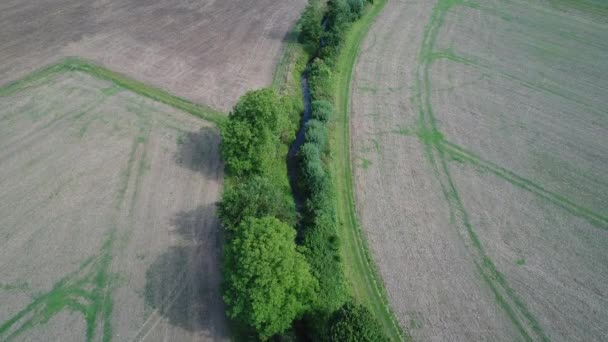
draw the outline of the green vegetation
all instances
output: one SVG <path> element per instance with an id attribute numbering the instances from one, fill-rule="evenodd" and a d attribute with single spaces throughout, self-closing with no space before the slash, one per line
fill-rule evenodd
<path id="1" fill-rule="evenodd" d="M 236 319 L 246 325 L 254 328 L 263 341 L 289 328 L 293 320 L 303 314 L 308 308 L 314 296 L 316 281 L 310 274 L 308 264 L 295 243 L 295 229 L 273 217 L 254 218 L 250 217 L 242 221 L 234 230 L 225 250 L 224 259 L 224 299 L 229 317 Z"/>
<path id="2" fill-rule="evenodd" d="M 353 304 L 349 302 L 343 306 L 332 316 L 329 331 L 329 341 L 347 341 L 370 342 L 377 342 L 388 341 L 388 338 L 385 336 L 381 326 L 370 311 L 365 306 Z"/>
<path id="3" fill-rule="evenodd" d="M 350 36 L 347 32 L 358 18 L 365 17 L 366 28 L 382 6 L 375 4 L 373 12 L 365 12 L 365 1 L 328 1 L 325 32 L 322 26 L 324 4 L 313 0 L 309 4 L 294 32 L 298 32 L 301 45 L 289 44 L 275 74 L 274 87 L 283 97 L 268 89 L 247 93 L 238 103 L 222 128 L 222 151 L 229 176 L 219 212 L 223 225 L 227 231 L 226 249 L 230 251 L 241 248 L 243 244 L 235 239 L 244 230 L 264 227 L 258 220 L 273 220 L 274 224 L 286 226 L 294 225 L 293 202 L 286 197 L 292 194 L 282 181 L 277 181 L 287 176 L 284 161 L 287 152 L 284 148 L 293 138 L 294 113 L 304 108 L 294 104 L 301 101 L 300 77 L 304 71 L 302 59 L 311 55 L 317 56 L 309 65 L 307 72 L 312 98 L 312 119 L 305 126 L 304 142 L 298 154 L 300 168 L 298 186 L 304 197 L 298 229 L 298 239 L 317 285 L 307 313 L 292 311 L 269 329 L 270 322 L 239 315 L 247 306 L 250 312 L 267 312 L 266 303 L 257 302 L 246 293 L 255 292 L 256 283 L 246 280 L 261 275 L 236 273 L 236 263 L 243 261 L 226 255 L 223 272 L 227 283 L 239 283 L 226 293 L 229 315 L 264 340 L 273 334 L 283 332 L 285 338 L 298 336 L 316 340 L 328 340 L 333 316 L 336 334 L 351 332 L 355 336 L 383 336 L 382 328 L 375 329 L 371 312 L 349 303 L 351 295 L 345 275 L 338 231 L 337 198 L 330 171 L 331 159 L 328 130 L 332 125 L 334 93 L 338 90 L 333 75 L 336 63 L 345 63 L 339 59 L 343 39 Z M 292 331 L 286 331 L 289 322 L 301 313 L 303 318 Z M 260 272 L 264 267 L 256 264 L 251 272 Z M 312 39 L 319 37 L 324 43 L 322 47 Z M 391 339 L 400 340 L 400 334 L 391 334 Z M 363 35 L 364 31 L 358 31 L 357 44 Z M 258 298 L 269 300 L 267 293 Z M 238 295 L 241 300 L 238 305 L 234 300 Z M 284 164 L 280 166 L 272 160 L 279 160 Z M 354 57 L 348 61 L 354 63 Z"/>
<path id="4" fill-rule="evenodd" d="M 177 96 L 171 94 L 164 90 L 150 86 L 138 81 L 131 79 L 124 75 L 110 70 L 87 60 L 81 58 L 69 57 L 56 64 L 43 68 L 19 80 L 4 86 L 0 87 L 0 97 L 8 95 L 25 88 L 35 82 L 43 81 L 54 75 L 65 72 L 72 71 L 76 71 L 83 72 L 95 77 L 112 82 L 117 85 L 143 96 L 168 105 L 202 118 L 216 124 L 219 124 L 225 121 L 225 115 L 208 107 L 197 104 Z"/>
<path id="5" fill-rule="evenodd" d="M 290 130 L 288 118 L 285 114 L 285 108 L 281 100 L 272 88 L 248 92 L 240 99 L 229 116 L 229 120 L 222 126 L 222 153 L 228 172 L 233 175 L 240 176 L 251 174 L 268 174 L 275 160 L 280 158 L 280 137 L 287 134 Z"/>
<path id="6" fill-rule="evenodd" d="M 293 320 L 300 317 L 311 305 L 317 285 L 309 270 L 309 266 L 295 241 L 296 231 L 292 227 L 296 221 L 296 212 L 288 181 L 285 162 L 288 146 L 293 138 L 296 123 L 292 121 L 293 101 L 286 97 L 280 97 L 273 88 L 247 92 L 235 106 L 225 123 L 220 126 L 222 137 L 221 149 L 228 177 L 219 208 L 219 215 L 226 233 L 225 250 L 222 269 L 224 281 L 223 293 L 229 317 L 235 320 L 241 333 L 265 340 L 290 328 Z"/>
<path id="7" fill-rule="evenodd" d="M 388 337 L 396 341 L 410 338 L 401 329 L 392 312 L 380 277 L 371 258 L 362 232 L 358 224 L 352 187 L 352 174 L 350 160 L 350 145 L 349 100 L 352 71 L 357 57 L 360 45 L 374 19 L 383 10 L 386 0 L 376 0 L 373 5 L 368 7 L 362 15 L 361 19 L 353 23 L 344 38 L 343 47 L 335 60 L 334 74 L 331 85 L 335 119 L 330 123 L 330 149 L 335 158 L 331 159 L 331 173 L 336 175 L 334 184 L 337 196 L 338 234 L 341 243 L 340 254 L 344 262 L 346 275 L 355 298 L 361 303 L 367 306 L 379 321 Z"/>
<path id="8" fill-rule="evenodd" d="M 67 309 L 73 312 L 77 312 L 83 315 L 86 323 L 86 341 L 100 340 L 111 341 L 112 331 L 110 315 L 112 311 L 112 288 L 111 283 L 113 276 L 110 272 L 110 263 L 112 259 L 112 247 L 114 243 L 114 233 L 111 233 L 104 243 L 98 256 L 89 258 L 82 263 L 77 271 L 68 275 L 56 283 L 51 290 L 35 297 L 30 304 L 0 325 L 0 339 L 4 341 L 13 340 L 32 327 L 47 322 L 58 313 Z"/>
<path id="9" fill-rule="evenodd" d="M 268 216 L 275 217 L 291 226 L 296 225 L 296 214 L 292 199 L 290 194 L 286 193 L 272 183 L 268 178 L 256 175 L 239 182 L 225 190 L 221 202 L 218 207 L 218 215 L 225 228 L 230 231 L 234 230 L 237 225 L 247 217 L 256 217 L 258 218 Z"/>

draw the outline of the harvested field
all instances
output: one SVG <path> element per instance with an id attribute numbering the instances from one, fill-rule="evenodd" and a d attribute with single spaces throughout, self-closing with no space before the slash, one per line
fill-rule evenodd
<path id="1" fill-rule="evenodd" d="M 110 82 L 76 71 L 66 71 L 39 78 L 35 77 L 18 92 L 4 92 L 0 112 L 0 214 L 0 340 L 30 341 L 41 340 L 79 341 L 86 340 L 152 341 L 227 340 L 228 334 L 220 291 L 218 223 L 213 213 L 223 180 L 222 167 L 218 152 L 219 136 L 217 130 L 204 121 L 126 90 Z"/>
<path id="2" fill-rule="evenodd" d="M 352 159 L 358 214 L 399 322 L 417 340 L 605 340 L 608 335 L 608 186 L 608 113 L 605 103 L 608 93 L 608 6 L 602 1 L 436 1 L 389 1 L 364 43 L 352 83 Z"/>
<path id="3" fill-rule="evenodd" d="M 111 69 L 193 101 L 205 104 L 226 112 L 246 90 L 269 85 L 272 80 L 272 73 L 288 33 L 305 4 L 305 0 L 269 1 L 175 1 L 123 0 L 62 0 L 42 2 L 33 0 L 9 0 L 0 2 L 0 58 L 3 62 L 0 68 L 0 85 L 17 79 L 45 65 L 52 64 L 66 56 L 76 56 L 90 59 Z"/>

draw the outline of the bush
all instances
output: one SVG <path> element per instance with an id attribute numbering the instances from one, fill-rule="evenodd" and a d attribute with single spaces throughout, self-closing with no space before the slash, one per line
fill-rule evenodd
<path id="1" fill-rule="evenodd" d="M 365 0 L 347 0 L 350 11 L 350 19 L 351 21 L 355 21 L 362 17 L 363 11 L 365 7 Z"/>
<path id="2" fill-rule="evenodd" d="M 323 15 L 319 1 L 313 0 L 305 8 L 300 21 L 301 27 L 299 38 L 299 40 L 302 44 L 307 45 L 312 49 L 316 51 L 319 47 L 321 37 L 323 32 L 322 23 Z"/>
<path id="3" fill-rule="evenodd" d="M 305 142 L 316 144 L 320 151 L 324 149 L 327 137 L 327 134 L 325 126 L 322 122 L 314 119 L 307 121 L 305 129 Z"/>
<path id="4" fill-rule="evenodd" d="M 276 218 L 291 225 L 295 225 L 296 221 L 295 207 L 291 196 L 285 193 L 277 186 L 270 181 L 267 177 L 257 176 L 252 176 L 235 185 L 231 186 L 224 191 L 221 201 L 218 206 L 218 215 L 224 227 L 230 231 L 234 229 L 245 217 L 251 217 L 260 218 L 266 216 L 271 216 Z"/>
<path id="5" fill-rule="evenodd" d="M 313 99 L 318 100 L 324 99 L 326 100 L 331 99 L 332 95 L 331 83 L 332 77 L 332 73 L 330 68 L 321 58 L 316 58 L 311 65 L 309 71 L 308 77 L 311 96 Z"/>
<path id="6" fill-rule="evenodd" d="M 333 314 L 330 322 L 329 333 L 329 337 L 328 341 L 352 341 L 363 342 L 390 341 L 384 333 L 379 323 L 372 314 L 366 307 L 349 302 L 340 308 L 337 312 Z"/>
<path id="7" fill-rule="evenodd" d="M 290 327 L 293 320 L 301 316 L 310 307 L 317 287 L 317 282 L 312 276 L 305 258 L 295 244 L 295 230 L 273 217 L 255 218 L 250 217 L 242 221 L 235 230 L 233 236 L 225 247 L 223 269 L 224 284 L 223 289 L 223 297 L 227 307 L 227 313 L 229 317 L 255 330 L 261 339 L 265 340 L 278 333 L 284 332 Z"/>
<path id="8" fill-rule="evenodd" d="M 311 107 L 312 115 L 313 119 L 315 119 L 325 123 L 329 122 L 332 116 L 333 112 L 333 107 L 331 103 L 325 100 L 316 100 L 311 103 Z"/>

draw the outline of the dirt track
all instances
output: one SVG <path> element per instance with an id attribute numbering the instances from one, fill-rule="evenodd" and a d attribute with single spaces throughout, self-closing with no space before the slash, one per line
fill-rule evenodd
<path id="1" fill-rule="evenodd" d="M 284 40 L 304 5 L 306 0 L 262 1 L 159 1 L 139 0 L 135 1 L 117 0 L 58 0 L 42 2 L 33 0 L 9 0 L 0 2 L 0 70 L 0 85 L 19 78 L 45 65 L 54 63 L 63 56 L 76 56 L 90 59 L 111 69 L 194 101 L 225 111 L 247 90 L 270 84 L 274 67 L 280 55 Z"/>
<path id="2" fill-rule="evenodd" d="M 606 62 L 608 26 L 599 4 L 570 8 L 568 2 L 486 1 L 478 3 L 441 0 L 437 1 L 389 1 L 364 42 L 352 84 L 352 151 L 358 214 L 399 321 L 416 340 L 518 340 L 522 338 L 564 340 L 603 340 L 608 334 L 608 256 L 605 252 L 608 242 L 608 180 L 604 171 L 608 163 L 608 124 L 603 100 L 608 96 L 608 66 Z"/>
<path id="3" fill-rule="evenodd" d="M 23 91 L 1 98 L 3 105 L 0 109 L 0 194 L 3 199 L 0 208 L 0 340 L 56 340 L 69 341 L 100 340 L 105 336 L 117 341 L 144 341 L 224 340 L 228 338 L 223 305 L 220 294 L 218 223 L 214 216 L 214 205 L 218 198 L 223 176 L 218 151 L 219 136 L 216 130 L 200 120 L 79 72 L 68 72 L 40 80 Z"/>

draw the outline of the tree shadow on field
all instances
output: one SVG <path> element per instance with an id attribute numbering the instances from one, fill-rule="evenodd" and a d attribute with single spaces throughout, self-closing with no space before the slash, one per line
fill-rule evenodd
<path id="1" fill-rule="evenodd" d="M 146 272 L 146 283 L 144 294 L 146 304 L 155 309 L 173 325 L 209 338 L 214 340 L 228 338 L 225 311 L 220 291 L 221 278 L 219 268 L 220 253 L 219 226 L 217 221 L 214 217 L 214 205 L 206 207 L 201 206 L 193 210 L 179 212 L 171 220 L 172 232 L 178 235 L 178 244 L 169 248 L 166 252 L 157 257 Z"/>
<path id="2" fill-rule="evenodd" d="M 197 132 L 188 132 L 178 138 L 178 149 L 174 155 L 174 159 L 177 164 L 193 171 L 202 173 L 207 178 L 218 178 L 223 169 L 223 166 L 219 159 L 219 151 L 220 135 L 217 129 L 210 127 L 203 127 Z"/>

